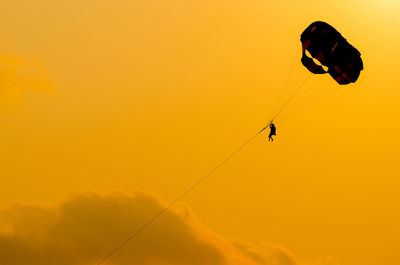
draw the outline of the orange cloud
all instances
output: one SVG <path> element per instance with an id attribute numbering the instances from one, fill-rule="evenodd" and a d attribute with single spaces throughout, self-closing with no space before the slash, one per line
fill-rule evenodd
<path id="1" fill-rule="evenodd" d="M 95 264 L 114 247 L 147 220 L 163 208 L 164 204 L 154 196 L 141 192 L 130 194 L 115 192 L 103 194 L 91 192 L 87 192 L 72 196 L 61 202 L 51 205 L 23 204 L 13 204 L 0 211 L 0 265 L 84 265 Z M 205 264 L 216 265 L 220 264 L 239 265 L 297 265 L 296 261 L 289 252 L 277 246 L 270 244 L 254 245 L 246 242 L 227 239 L 211 231 L 199 223 L 187 207 L 179 205 L 164 215 L 125 246 L 105 263 L 117 265 L 133 264 L 150 265 L 188 265 Z"/>

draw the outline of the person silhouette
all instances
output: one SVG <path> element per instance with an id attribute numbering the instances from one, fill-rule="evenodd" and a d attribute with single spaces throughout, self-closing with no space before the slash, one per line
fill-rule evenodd
<path id="1" fill-rule="evenodd" d="M 273 140 L 272 136 L 276 135 L 276 129 L 275 125 L 271 122 L 269 126 L 270 127 L 270 131 L 268 141 L 273 141 Z"/>

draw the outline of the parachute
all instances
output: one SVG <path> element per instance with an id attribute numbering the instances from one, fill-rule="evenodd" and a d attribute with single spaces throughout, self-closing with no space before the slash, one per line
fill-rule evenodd
<path id="1" fill-rule="evenodd" d="M 309 78 L 315 74 L 324 74 L 329 73 L 334 80 L 336 84 L 344 85 L 354 83 L 358 80 L 361 70 L 363 70 L 363 62 L 361 58 L 361 53 L 354 47 L 333 27 L 325 22 L 317 21 L 310 24 L 301 34 L 300 39 L 302 47 L 302 52 L 300 55 L 296 52 L 291 68 L 287 77 L 284 81 L 281 91 L 270 116 L 268 120 L 272 120 L 279 123 L 322 99 L 322 98 L 336 90 L 324 89 L 332 84 L 326 82 L 330 79 Z M 302 67 L 297 67 L 299 60 L 307 70 Z M 312 79 L 313 84 L 308 83 Z M 283 118 L 280 114 L 284 114 Z"/>
<path id="2" fill-rule="evenodd" d="M 324 22 L 317 21 L 314 22 L 305 29 L 301 35 L 302 50 L 303 54 L 301 60 L 302 64 L 311 72 L 315 74 L 322 74 L 329 73 L 338 84 L 342 85 L 356 82 L 363 67 L 363 63 L 359 51 L 350 44 L 347 41 L 335 28 Z M 327 67 L 326 71 L 323 66 Z M 309 53 L 312 57 L 308 57 Z"/>

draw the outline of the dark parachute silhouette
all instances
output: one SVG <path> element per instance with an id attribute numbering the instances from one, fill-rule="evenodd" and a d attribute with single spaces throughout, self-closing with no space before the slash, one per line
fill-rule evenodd
<path id="1" fill-rule="evenodd" d="M 337 30 L 325 22 L 317 21 L 308 26 L 301 35 L 301 38 L 303 54 L 301 60 L 304 66 L 311 72 L 315 74 L 320 74 L 329 73 L 334 78 L 336 82 L 342 85 L 346 84 L 353 83 L 358 79 L 360 72 L 363 68 L 363 63 L 359 51 L 350 44 L 347 41 Z M 314 62 L 313 58 L 318 60 L 322 65 L 328 68 L 327 72 L 321 65 Z M 307 51 L 312 57 L 314 58 L 307 57 Z"/>

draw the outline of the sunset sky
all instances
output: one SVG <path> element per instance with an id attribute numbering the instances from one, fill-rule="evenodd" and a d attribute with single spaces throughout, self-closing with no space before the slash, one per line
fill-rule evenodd
<path id="1" fill-rule="evenodd" d="M 393 0 L 280 1 L 254 0 L 209 0 L 197 1 L 169 0 L 124 1 L 86 0 L 55 1 L 43 0 L 2 1 L 0 13 L 0 265 L 93 265 L 138 227 L 244 142 L 265 126 L 290 70 L 301 77 L 309 75 L 300 62 L 301 52 L 300 33 L 311 23 L 318 20 L 329 22 L 360 52 L 365 66 L 356 84 L 339 87 L 329 75 L 311 75 L 302 92 L 289 104 L 276 124 L 278 134 L 273 143 L 267 141 L 267 134 L 260 135 L 162 218 L 127 245 L 105 264 L 183 265 L 196 264 L 260 265 L 400 265 L 400 126 L 399 122 L 400 108 L 400 2 Z M 303 110 L 302 105 L 319 87 L 324 95 Z"/>

